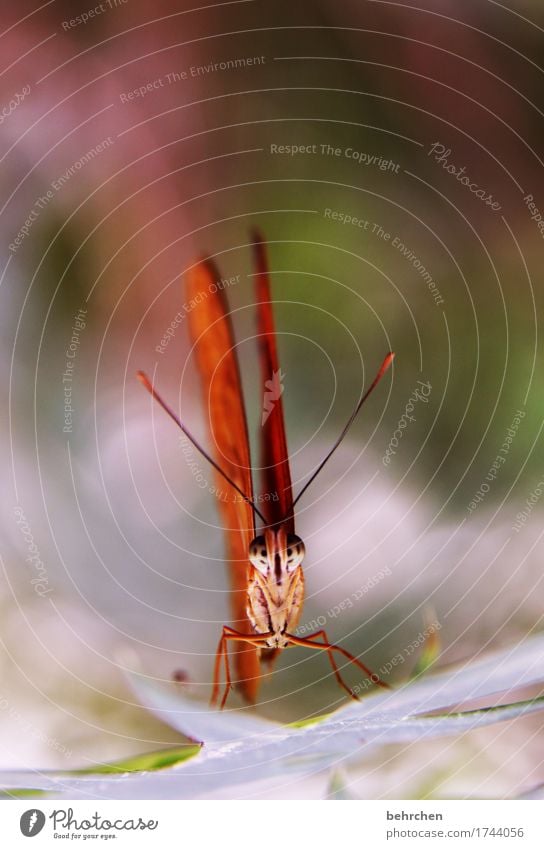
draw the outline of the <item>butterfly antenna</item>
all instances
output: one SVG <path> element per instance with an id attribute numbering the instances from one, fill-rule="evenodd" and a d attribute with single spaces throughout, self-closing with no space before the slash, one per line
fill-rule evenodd
<path id="1" fill-rule="evenodd" d="M 321 471 L 343 440 L 357 416 L 361 408 L 369 396 L 378 384 L 385 373 L 391 364 L 395 356 L 393 352 L 389 352 L 385 358 L 377 374 L 369 388 L 359 401 L 356 407 L 347 422 L 336 442 L 298 494 L 293 503 L 292 508 L 294 508 L 297 503 L 305 492 Z"/>
<path id="2" fill-rule="evenodd" d="M 177 425 L 192 444 L 197 450 L 212 466 L 238 493 L 250 506 L 255 514 L 256 514 L 266 526 L 267 523 L 265 517 L 253 503 L 252 501 L 240 488 L 221 468 L 192 435 L 172 409 L 162 398 L 156 390 L 147 375 L 142 371 L 137 371 L 137 377 L 141 383 Z"/>

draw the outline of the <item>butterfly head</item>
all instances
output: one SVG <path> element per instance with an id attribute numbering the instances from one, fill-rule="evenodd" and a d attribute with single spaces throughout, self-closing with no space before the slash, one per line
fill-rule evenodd
<path id="1" fill-rule="evenodd" d="M 303 600 L 304 582 L 301 566 L 305 553 L 304 543 L 297 535 L 288 533 L 284 525 L 273 528 L 267 528 L 262 535 L 256 537 L 250 544 L 249 559 L 252 566 L 248 588 L 248 616 L 256 632 L 260 634 L 271 634 L 266 646 L 272 648 L 285 648 L 289 643 L 289 634 L 294 632 L 299 618 Z"/>

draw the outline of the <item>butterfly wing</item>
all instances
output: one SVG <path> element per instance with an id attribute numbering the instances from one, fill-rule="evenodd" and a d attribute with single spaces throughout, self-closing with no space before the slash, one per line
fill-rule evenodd
<path id="1" fill-rule="evenodd" d="M 202 383 L 205 407 L 208 412 L 216 462 L 251 500 L 253 496 L 248 431 L 239 370 L 228 306 L 224 291 L 216 286 L 220 276 L 214 264 L 206 258 L 196 264 L 187 276 L 188 321 Z M 226 528 L 231 592 L 231 605 L 234 629 L 249 635 L 253 630 L 246 613 L 249 562 L 248 557 L 249 545 L 255 534 L 253 510 L 218 473 L 216 477 L 220 510 Z M 235 673 L 233 680 L 247 701 L 255 701 L 260 677 L 259 650 L 245 643 L 232 644 Z"/>
<path id="2" fill-rule="evenodd" d="M 261 422 L 261 461 L 263 468 L 263 511 L 270 525 L 284 523 L 288 533 L 294 533 L 293 497 L 282 402 L 283 384 L 283 375 L 279 366 L 270 290 L 270 280 L 265 240 L 259 232 L 255 230 L 253 238 L 254 262 L 257 274 L 256 279 L 257 309 L 259 344 L 259 355 L 261 367 L 263 407 Z"/>

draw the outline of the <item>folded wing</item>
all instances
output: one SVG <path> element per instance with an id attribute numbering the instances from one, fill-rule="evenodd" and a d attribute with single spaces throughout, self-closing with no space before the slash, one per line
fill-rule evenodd
<path id="1" fill-rule="evenodd" d="M 208 415 L 215 461 L 251 500 L 253 495 L 248 431 L 239 370 L 228 306 L 224 292 L 216 286 L 221 277 L 212 261 L 203 258 L 188 274 L 186 284 L 188 308 L 188 322 L 202 383 L 204 406 Z M 254 516 L 251 506 L 217 473 L 216 483 L 219 494 L 219 508 L 226 528 L 228 564 L 230 578 L 233 627 L 238 631 L 248 634 L 253 631 L 246 612 L 249 561 L 248 557 L 249 545 L 255 534 Z M 253 702 L 256 697 L 260 678 L 258 649 L 245 643 L 234 643 L 234 682 L 246 700 Z"/>
<path id="2" fill-rule="evenodd" d="M 261 234 L 255 230 L 253 238 L 254 261 L 256 272 L 257 311 L 263 402 L 261 425 L 261 456 L 264 500 L 262 507 L 270 525 L 276 525 L 282 522 L 286 525 L 288 533 L 294 533 L 293 498 L 282 401 L 283 387 L 283 375 L 279 365 L 270 290 L 270 281 L 265 242 Z"/>

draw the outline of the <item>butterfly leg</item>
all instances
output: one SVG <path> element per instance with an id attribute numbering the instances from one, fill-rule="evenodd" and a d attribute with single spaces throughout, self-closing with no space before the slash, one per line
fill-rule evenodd
<path id="1" fill-rule="evenodd" d="M 224 661 L 225 671 L 225 687 L 222 699 L 220 705 L 220 711 L 224 708 L 229 693 L 232 687 L 228 649 L 228 639 L 240 639 L 241 635 L 228 626 L 223 627 L 216 655 L 214 671 L 214 682 L 210 704 L 214 707 L 218 700 L 220 683 L 221 661 Z"/>
<path id="2" fill-rule="evenodd" d="M 221 709 L 223 708 L 231 686 L 230 677 L 230 670 L 229 666 L 228 649 L 224 627 L 222 633 L 218 646 L 215 659 L 214 670 L 214 677 L 212 693 L 210 701 L 211 706 L 215 706 L 217 702 L 219 694 L 221 670 L 221 663 L 224 662 L 225 666 L 225 690 L 223 698 L 221 702 Z"/>
<path id="3" fill-rule="evenodd" d="M 333 670 L 336 679 L 341 688 L 345 690 L 351 697 L 356 699 L 352 691 L 344 681 L 341 674 L 333 654 L 332 650 L 328 650 L 327 655 Z M 316 639 L 322 638 L 324 646 L 331 645 L 325 630 L 323 629 L 311 635 Z"/>
<path id="4" fill-rule="evenodd" d="M 348 661 L 353 663 L 361 669 L 368 677 L 372 683 L 385 689 L 391 689 L 390 685 L 381 680 L 376 673 L 371 670 L 357 658 L 353 656 L 350 652 L 339 646 L 335 645 L 330 645 L 330 651 L 339 651 Z M 353 698 L 357 699 L 356 695 L 352 694 Z"/>
<path id="5" fill-rule="evenodd" d="M 390 689 L 389 685 L 381 681 L 377 675 L 370 670 L 367 666 L 345 649 L 329 642 L 326 632 L 323 630 L 319 630 L 306 639 L 290 636 L 291 642 L 296 645 L 326 650 L 336 678 L 341 687 L 355 700 L 359 700 L 355 693 L 346 685 L 341 676 L 332 652 L 337 651 L 341 654 L 350 662 L 354 664 L 362 670 L 369 678 L 371 682 L 386 689 Z M 322 642 L 315 642 L 314 639 L 322 639 Z"/>
<path id="6" fill-rule="evenodd" d="M 225 667 L 225 687 L 223 696 L 219 707 L 221 711 L 226 703 L 229 693 L 232 688 L 228 651 L 228 640 L 249 643 L 259 648 L 269 638 L 268 634 L 251 635 L 241 634 L 228 626 L 224 626 L 217 650 L 214 668 L 214 680 L 210 705 L 215 706 L 218 700 L 220 684 L 221 663 L 223 660 Z"/>

